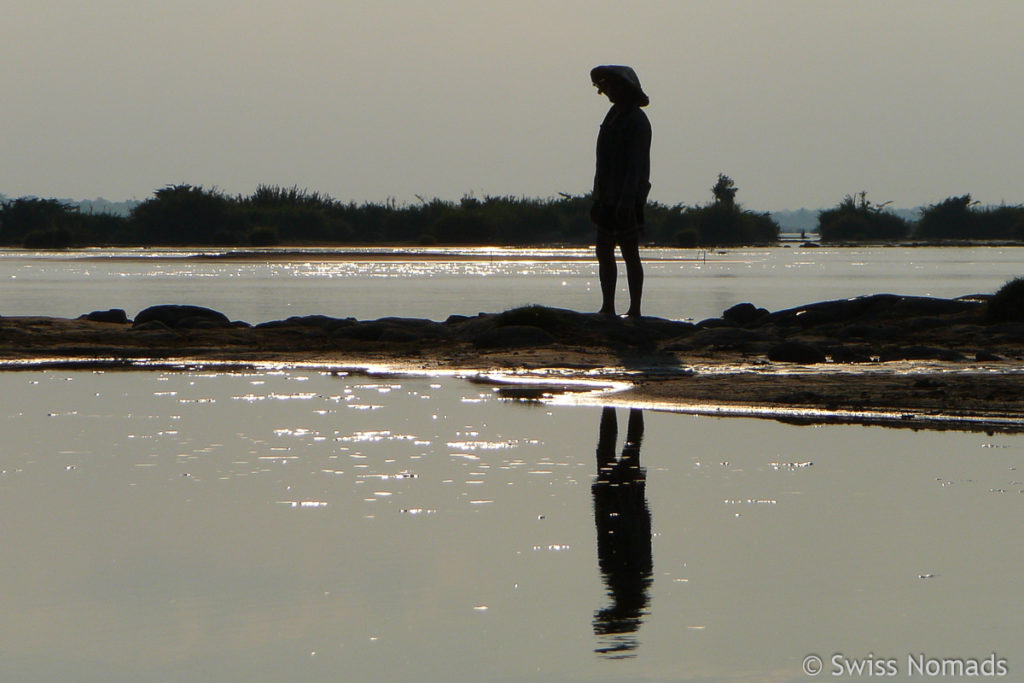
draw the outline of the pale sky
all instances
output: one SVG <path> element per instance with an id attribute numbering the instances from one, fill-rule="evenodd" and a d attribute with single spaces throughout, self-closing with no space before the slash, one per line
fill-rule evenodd
<path id="1" fill-rule="evenodd" d="M 597 129 L 608 105 L 589 83 L 589 68 L 606 63 L 633 65 L 651 99 L 653 200 L 669 204 L 706 202 L 719 171 L 734 177 L 744 207 L 765 210 L 827 207 L 863 189 L 872 200 L 906 208 L 969 192 L 983 203 L 1024 203 L 1024 65 L 1021 57 L 1024 2 L 913 0 L 665 0 L 530 1 L 458 0 L 344 2 L 335 0 L 4 0 L 0 19 L 0 194 L 143 200 L 165 184 L 189 183 L 247 195 L 260 184 L 294 185 L 355 202 L 493 195 L 542 197 L 590 191 Z"/>

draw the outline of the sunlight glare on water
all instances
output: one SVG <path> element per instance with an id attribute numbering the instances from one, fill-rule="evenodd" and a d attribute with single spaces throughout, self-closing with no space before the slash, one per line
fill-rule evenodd
<path id="1" fill-rule="evenodd" d="M 289 257 L 286 252 L 259 252 L 233 258 L 200 258 L 195 252 L 150 250 L 40 252 L 0 250 L 0 282 L 17 281 L 18 297 L 3 300 L 0 315 L 36 315 L 74 317 L 97 309 L 124 308 L 131 317 L 147 306 L 165 303 L 186 303 L 215 308 L 233 319 L 256 323 L 299 315 L 319 314 L 368 320 L 389 316 L 414 317 L 443 321 L 451 314 L 472 315 L 534 304 L 585 311 L 598 309 L 596 262 L 588 249 L 376 249 L 317 250 Z M 744 301 L 773 311 L 823 300 L 879 293 L 949 297 L 991 292 L 1018 275 L 1024 247 L 884 247 L 804 249 L 783 247 L 710 251 L 656 248 L 644 249 L 644 313 L 670 319 L 701 319 L 720 315 L 725 309 Z M 619 278 L 619 302 L 626 302 L 626 278 Z"/>

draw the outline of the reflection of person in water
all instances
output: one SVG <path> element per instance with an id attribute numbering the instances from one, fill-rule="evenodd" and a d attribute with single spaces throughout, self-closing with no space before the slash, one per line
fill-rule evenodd
<path id="1" fill-rule="evenodd" d="M 639 457 L 644 428 L 642 409 L 630 409 L 626 440 L 620 457 L 616 459 L 615 450 L 618 429 L 615 408 L 605 407 L 602 412 L 597 450 L 597 477 L 592 487 L 599 563 L 612 605 L 594 613 L 594 630 L 601 642 L 595 652 L 614 657 L 628 656 L 637 646 L 636 635 L 649 602 L 648 590 L 652 581 L 651 518 L 645 495 L 645 472 L 640 466 Z"/>

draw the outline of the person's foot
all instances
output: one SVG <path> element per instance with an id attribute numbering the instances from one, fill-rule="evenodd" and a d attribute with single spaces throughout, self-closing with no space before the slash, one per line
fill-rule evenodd
<path id="1" fill-rule="evenodd" d="M 630 320 L 638 320 L 642 318 L 642 314 L 638 311 L 628 310 L 624 317 Z"/>
<path id="2" fill-rule="evenodd" d="M 598 311 L 598 315 L 609 317 L 615 317 L 615 313 L 613 309 L 607 309 L 603 308 Z"/>

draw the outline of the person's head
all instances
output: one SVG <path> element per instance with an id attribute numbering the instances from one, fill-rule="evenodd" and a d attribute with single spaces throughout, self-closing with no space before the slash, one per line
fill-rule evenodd
<path id="1" fill-rule="evenodd" d="M 612 102 L 618 104 L 634 104 L 641 107 L 649 105 L 649 99 L 643 90 L 636 72 L 630 66 L 614 65 L 602 65 L 591 70 L 591 79 L 594 86 L 598 88 L 598 93 L 607 95 Z"/>

